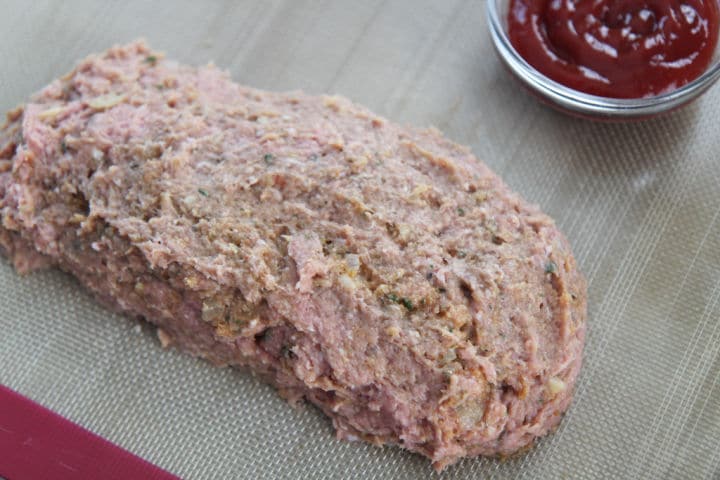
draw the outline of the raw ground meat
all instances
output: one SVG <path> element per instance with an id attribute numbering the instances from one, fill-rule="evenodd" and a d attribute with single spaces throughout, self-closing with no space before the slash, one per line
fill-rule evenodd
<path id="1" fill-rule="evenodd" d="M 445 139 L 437 130 L 400 127 L 341 97 L 267 92 L 240 86 L 214 66 L 191 68 L 165 59 L 139 41 L 89 58 L 11 113 L 0 134 L 0 245 L 20 273 L 52 265 L 72 273 L 105 304 L 157 325 L 161 341 L 222 366 L 246 366 L 263 375 L 290 401 L 308 399 L 331 417 L 339 437 L 396 444 L 429 457 L 439 469 L 465 456 L 513 454 L 555 428 L 570 402 L 581 361 L 584 338 L 586 289 L 567 242 L 550 218 L 515 194 L 468 150 Z"/>

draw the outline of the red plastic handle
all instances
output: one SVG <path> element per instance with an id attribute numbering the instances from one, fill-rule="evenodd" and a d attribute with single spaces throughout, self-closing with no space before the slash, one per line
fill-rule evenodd
<path id="1" fill-rule="evenodd" d="M 7 480 L 68 479 L 129 479 L 174 480 L 178 478 L 43 407 L 0 384 L 0 477 Z"/>

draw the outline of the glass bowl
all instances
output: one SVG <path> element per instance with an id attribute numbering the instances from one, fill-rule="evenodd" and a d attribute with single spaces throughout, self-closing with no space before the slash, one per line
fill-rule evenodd
<path id="1" fill-rule="evenodd" d="M 531 66 L 516 52 L 508 37 L 508 17 L 510 0 L 487 0 L 487 14 L 489 27 L 494 46 L 500 58 L 513 75 L 533 94 L 543 102 L 561 111 L 573 115 L 596 120 L 633 120 L 649 118 L 677 109 L 689 103 L 703 93 L 720 78 L 720 46 L 716 47 L 712 61 L 704 73 L 693 81 L 673 91 L 650 97 L 634 99 L 620 99 L 596 96 L 581 92 L 565 86 L 548 78 Z"/>

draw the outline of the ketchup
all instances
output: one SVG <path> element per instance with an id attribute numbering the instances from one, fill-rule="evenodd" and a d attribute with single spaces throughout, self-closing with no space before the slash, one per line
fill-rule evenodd
<path id="1" fill-rule="evenodd" d="M 637 98 L 651 96 L 671 91 L 693 80 L 702 74 L 711 62 L 718 39 L 719 17 L 718 0 L 511 0 L 509 16 L 509 38 L 515 49 L 530 64 L 546 76 L 573 89 L 600 96 L 619 98 Z"/>

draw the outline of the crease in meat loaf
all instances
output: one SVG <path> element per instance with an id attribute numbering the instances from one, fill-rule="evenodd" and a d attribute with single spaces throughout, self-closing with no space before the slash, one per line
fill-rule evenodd
<path id="1" fill-rule="evenodd" d="M 157 325 L 160 340 L 219 365 L 246 366 L 262 374 L 290 400 L 308 399 L 330 416 L 340 438 L 396 444 L 429 457 L 438 470 L 468 455 L 512 455 L 555 428 L 569 405 L 581 362 L 585 328 L 585 286 L 567 242 L 550 218 L 509 190 L 503 182 L 465 148 L 446 140 L 439 132 L 398 126 L 341 97 L 267 92 L 239 86 L 214 66 L 195 68 L 177 64 L 137 42 L 91 56 L 11 113 L 0 133 L 0 247 L 21 273 L 53 265 L 73 274 L 104 303 Z"/>

